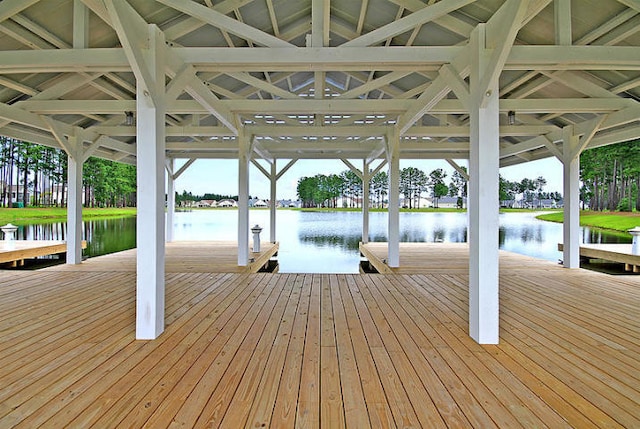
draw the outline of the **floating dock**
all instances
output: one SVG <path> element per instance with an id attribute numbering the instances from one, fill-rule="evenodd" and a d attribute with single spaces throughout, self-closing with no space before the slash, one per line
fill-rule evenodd
<path id="1" fill-rule="evenodd" d="M 632 244 L 582 244 L 580 247 L 580 254 L 581 258 L 594 259 L 598 259 L 625 264 L 625 271 L 636 273 L 640 273 L 640 255 L 632 255 Z M 563 251 L 563 244 L 559 242 L 558 247 L 559 251 Z"/>
<path id="2" fill-rule="evenodd" d="M 400 267 L 391 267 L 387 266 L 388 248 L 388 242 L 370 242 L 365 244 L 360 243 L 359 247 L 361 254 L 366 260 L 362 261 L 361 266 L 365 265 L 363 272 L 377 272 L 381 274 L 414 274 L 433 273 L 467 275 L 469 271 L 469 248 L 467 243 L 400 243 L 399 249 L 400 261 Z M 542 264 L 546 265 L 548 270 L 563 268 L 556 263 L 510 252 L 500 251 L 500 270 L 507 270 L 511 271 L 518 270 L 539 269 Z"/>
<path id="3" fill-rule="evenodd" d="M 255 273 L 263 271 L 274 272 L 278 270 L 276 257 L 279 249 L 279 243 L 261 243 L 261 252 L 253 252 L 251 248 L 249 254 L 250 260 L 248 266 L 237 266 L 237 243 L 229 241 L 177 241 L 166 243 L 165 248 L 165 272 L 170 273 L 182 272 L 215 273 Z M 136 248 L 124 251 L 90 258 L 79 265 L 63 265 L 50 268 L 57 270 L 103 271 L 105 267 L 111 272 L 136 272 Z"/>
<path id="4" fill-rule="evenodd" d="M 32 259 L 40 257 L 67 253 L 67 245 L 65 241 L 53 240 L 11 240 L 9 241 L 0 241 L 0 267 L 12 267 L 23 266 L 26 259 Z M 86 248 L 86 241 L 82 241 L 82 249 Z"/>

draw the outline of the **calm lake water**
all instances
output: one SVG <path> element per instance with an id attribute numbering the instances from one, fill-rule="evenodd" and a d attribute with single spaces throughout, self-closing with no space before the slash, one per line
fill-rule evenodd
<path id="1" fill-rule="evenodd" d="M 362 215 L 357 212 L 306 212 L 291 210 L 278 210 L 277 215 L 277 239 L 280 243 L 279 258 L 280 272 L 347 273 L 357 273 L 359 264 L 358 244 L 361 239 Z M 562 225 L 535 219 L 536 213 L 504 213 L 500 215 L 499 243 L 501 249 L 557 262 L 562 256 L 557 250 L 557 243 L 562 242 Z M 467 213 L 400 213 L 400 237 L 402 242 L 465 242 L 467 235 Z M 237 240 L 237 210 L 199 210 L 191 212 L 177 212 L 175 219 L 175 240 L 213 241 L 218 240 Z M 84 254 L 89 257 L 123 250 L 135 247 L 135 218 L 90 220 L 84 223 L 84 237 L 89 242 Z M 19 228 L 18 239 L 65 239 L 66 225 L 62 223 L 51 223 Z M 631 235 L 582 228 L 582 241 L 586 243 L 631 243 Z M 370 212 L 370 241 L 387 241 L 387 212 Z M 250 226 L 258 224 L 264 228 L 260 236 L 263 241 L 269 240 L 269 210 L 250 210 Z"/>

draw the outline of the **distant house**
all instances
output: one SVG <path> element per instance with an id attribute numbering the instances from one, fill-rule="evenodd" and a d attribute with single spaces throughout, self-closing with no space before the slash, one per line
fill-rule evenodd
<path id="1" fill-rule="evenodd" d="M 218 206 L 218 202 L 214 200 L 201 200 L 196 203 L 196 207 L 207 208 L 214 208 Z"/>
<path id="2" fill-rule="evenodd" d="M 248 202 L 249 207 L 261 208 L 265 208 L 270 206 L 269 205 L 266 201 L 256 198 L 250 198 Z"/>
<path id="3" fill-rule="evenodd" d="M 437 201 L 438 207 L 441 208 L 459 208 L 458 203 L 458 199 L 461 198 L 462 207 L 466 207 L 467 202 L 465 197 L 461 197 L 453 196 L 443 196 L 445 197 L 440 197 Z"/>
<path id="4" fill-rule="evenodd" d="M 278 201 L 278 205 L 281 207 L 296 208 L 300 208 L 301 206 L 301 202 L 296 200 L 285 199 L 283 200 Z"/>
<path id="5" fill-rule="evenodd" d="M 217 205 L 217 207 L 238 207 L 237 203 L 235 200 L 225 199 L 224 200 L 220 200 Z"/>
<path id="6" fill-rule="evenodd" d="M 20 185 L 13 185 L 9 186 L 2 182 L 0 189 L 1 194 L 0 197 L 4 197 L 6 195 L 7 198 L 9 198 L 9 194 L 12 202 L 23 202 L 24 190 L 24 186 Z M 31 201 L 32 194 L 31 190 L 27 188 L 27 201 Z"/>

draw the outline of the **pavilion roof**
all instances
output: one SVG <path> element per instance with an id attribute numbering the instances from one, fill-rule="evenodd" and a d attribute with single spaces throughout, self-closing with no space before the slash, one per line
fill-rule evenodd
<path id="1" fill-rule="evenodd" d="M 569 126 L 587 148 L 640 138 L 640 2 L 633 0 L 531 0 L 515 22 L 508 20 L 517 0 L 138 0 L 3 0 L 0 4 L 0 134 L 55 147 L 65 147 L 65 136 L 78 136 L 89 154 L 135 164 L 136 63 L 130 52 L 151 46 L 145 24 L 156 24 L 166 64 L 166 156 L 176 158 L 235 158 L 238 153 L 237 132 L 252 134 L 254 158 L 319 158 L 372 159 L 385 157 L 385 136 L 390 128 L 399 129 L 401 158 L 469 158 L 469 76 L 471 64 L 470 39 L 480 24 L 486 24 L 488 53 L 497 65 L 495 73 L 500 89 L 501 166 L 562 154 L 563 129 Z M 500 35 L 517 32 L 513 45 Z"/>

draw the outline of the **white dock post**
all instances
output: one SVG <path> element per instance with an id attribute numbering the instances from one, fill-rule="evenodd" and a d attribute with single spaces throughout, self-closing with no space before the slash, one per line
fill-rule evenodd
<path id="1" fill-rule="evenodd" d="M 563 197 L 564 201 L 563 238 L 563 266 L 566 268 L 579 268 L 580 264 L 580 234 L 579 217 L 580 213 L 579 208 L 579 179 L 580 159 L 579 154 L 574 154 L 574 149 L 578 143 L 578 136 L 573 135 L 573 127 L 568 126 L 563 129 L 563 149 L 564 153 L 563 166 Z"/>
<path id="2" fill-rule="evenodd" d="M 82 193 L 83 168 L 82 141 L 75 136 L 69 136 L 68 139 L 69 146 L 72 152 L 68 152 L 68 182 L 67 217 L 67 230 L 66 241 L 67 245 L 66 264 L 80 264 L 82 261 Z"/>
<path id="3" fill-rule="evenodd" d="M 245 135 L 244 128 L 240 127 L 238 130 L 239 159 L 238 182 L 239 189 L 238 190 L 238 266 L 247 266 L 249 262 L 249 210 L 248 206 L 249 184 L 249 177 L 250 147 L 249 136 Z"/>
<path id="4" fill-rule="evenodd" d="M 366 159 L 363 162 L 362 178 L 363 186 L 363 200 L 362 213 L 363 217 L 362 222 L 362 243 L 367 244 L 369 241 L 369 212 L 370 190 L 370 185 L 371 175 L 369 169 L 369 164 Z"/>
<path id="5" fill-rule="evenodd" d="M 498 235 L 499 197 L 498 193 L 499 179 L 499 91 L 497 78 L 486 89 L 480 86 L 486 75 L 495 71 L 486 70 L 488 58 L 485 43 L 485 27 L 482 23 L 473 32 L 471 38 L 471 67 L 470 86 L 471 91 L 470 119 L 469 202 L 468 206 L 469 216 L 469 322 L 470 336 L 480 344 L 498 344 L 499 338 L 499 247 Z"/>
<path id="6" fill-rule="evenodd" d="M 175 180 L 174 175 L 175 159 L 169 157 L 166 161 L 167 191 L 166 224 L 166 242 L 174 242 L 174 229 L 175 207 Z"/>
<path id="7" fill-rule="evenodd" d="M 276 199 L 277 183 L 277 171 L 276 162 L 275 158 L 271 164 L 270 175 L 269 180 L 270 178 L 270 242 L 275 244 L 276 240 L 276 207 L 277 203 Z"/>
<path id="8" fill-rule="evenodd" d="M 387 140 L 388 151 L 387 155 L 389 164 L 389 194 L 388 217 L 388 256 L 387 265 L 390 267 L 399 267 L 400 263 L 399 258 L 399 166 L 399 146 L 400 142 L 399 129 L 394 127 L 386 136 Z"/>

